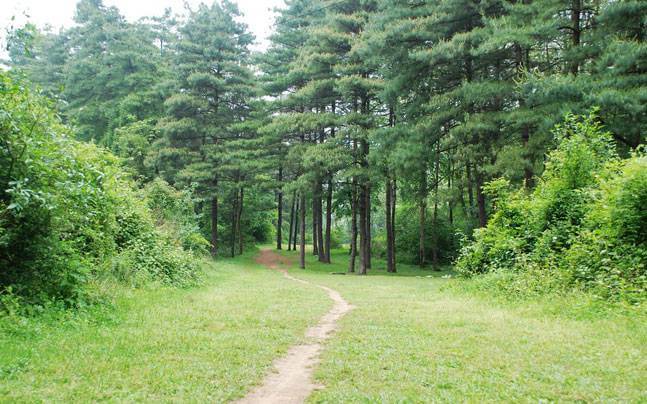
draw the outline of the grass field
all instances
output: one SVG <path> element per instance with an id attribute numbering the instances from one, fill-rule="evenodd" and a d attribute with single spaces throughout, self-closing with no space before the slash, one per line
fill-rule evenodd
<path id="1" fill-rule="evenodd" d="M 634 312 L 629 314 L 593 313 L 595 305 L 581 305 L 575 299 L 505 303 L 461 292 L 461 287 L 447 287 L 452 283 L 469 281 L 444 279 L 448 273 L 425 271 L 401 265 L 398 276 L 388 275 L 381 268 L 384 264 L 376 260 L 371 277 L 329 275 L 346 268 L 347 258 L 344 251 L 337 251 L 333 258 L 333 267 L 318 263 L 310 256 L 307 270 L 291 269 L 292 274 L 336 289 L 357 308 L 341 321 L 341 330 L 329 343 L 315 378 L 327 387 L 311 396 L 310 402 L 531 402 L 604 401 L 643 402 L 647 400 L 647 318 Z"/>
<path id="2" fill-rule="evenodd" d="M 387 275 L 376 260 L 369 276 L 331 275 L 346 270 L 347 258 L 344 251 L 334 251 L 332 266 L 320 264 L 309 254 L 307 271 L 291 268 L 292 275 L 336 289 L 356 308 L 340 321 L 340 329 L 327 344 L 315 378 L 326 387 L 310 396 L 309 402 L 543 402 L 596 401 L 647 402 L 647 322 L 643 312 L 595 311 L 593 305 L 570 298 L 509 303 L 469 291 L 469 281 L 448 279 L 449 272 L 424 271 L 401 265 L 397 275 Z M 172 401 L 221 402 L 241 397 L 268 372 L 273 359 L 282 355 L 289 346 L 301 340 L 304 331 L 332 306 L 323 290 L 284 279 L 280 274 L 257 266 L 251 253 L 240 258 L 221 261 L 207 271 L 205 285 L 199 288 L 121 291 L 114 305 L 67 317 L 56 316 L 22 320 L 21 324 L 0 319 L 0 402 Z M 282 252 L 296 263 L 297 253 Z"/>
<path id="3" fill-rule="evenodd" d="M 303 330 L 318 319 L 332 305 L 323 291 L 298 284 L 286 283 L 281 275 L 256 265 L 250 255 L 231 261 L 226 261 L 208 270 L 205 287 L 187 290 L 134 291 L 121 296 L 113 308 L 94 311 L 63 321 L 59 317 L 46 320 L 42 318 L 19 325 L 10 326 L 5 322 L 0 332 L 0 402 L 40 402 L 141 401 L 150 402 L 169 401 L 220 402 L 243 396 L 252 384 L 258 383 L 269 369 L 273 359 L 283 353 L 303 336 Z"/>

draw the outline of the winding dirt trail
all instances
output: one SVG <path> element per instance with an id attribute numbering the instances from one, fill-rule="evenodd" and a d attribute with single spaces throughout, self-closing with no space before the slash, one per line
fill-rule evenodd
<path id="1" fill-rule="evenodd" d="M 272 404 L 302 403 L 315 389 L 323 387 L 313 383 L 312 376 L 314 369 L 319 362 L 324 340 L 328 339 L 337 328 L 337 321 L 353 308 L 338 292 L 330 288 L 290 276 L 285 268 L 289 264 L 289 260 L 269 250 L 262 250 L 256 260 L 257 262 L 282 273 L 284 277 L 292 281 L 314 286 L 325 290 L 334 302 L 332 309 L 321 318 L 317 325 L 309 328 L 305 335 L 307 340 L 303 344 L 292 346 L 284 357 L 277 359 L 274 363 L 274 372 L 267 376 L 262 384 L 249 393 L 246 397 L 238 401 L 238 403 L 245 404 L 257 403 Z"/>

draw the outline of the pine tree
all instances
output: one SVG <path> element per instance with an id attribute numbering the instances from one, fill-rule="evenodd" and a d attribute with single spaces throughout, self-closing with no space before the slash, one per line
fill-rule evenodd
<path id="1" fill-rule="evenodd" d="M 240 233 L 239 225 L 244 196 L 241 184 L 245 179 L 241 167 L 231 161 L 227 143 L 238 140 L 242 135 L 240 129 L 234 125 L 245 121 L 249 115 L 249 98 L 254 95 L 253 76 L 248 67 L 249 47 L 253 40 L 245 25 L 236 21 L 239 14 L 235 4 L 226 1 L 209 6 L 200 5 L 197 10 L 190 10 L 188 20 L 180 27 L 176 53 L 177 92 L 166 101 L 167 115 L 160 125 L 170 148 L 176 150 L 176 158 L 181 159 L 180 168 L 174 179 L 179 182 L 197 184 L 199 192 L 210 205 L 212 255 L 216 256 L 218 249 L 219 191 L 225 182 L 230 183 L 228 195 L 231 202 L 231 239 L 235 241 L 236 235 Z"/>

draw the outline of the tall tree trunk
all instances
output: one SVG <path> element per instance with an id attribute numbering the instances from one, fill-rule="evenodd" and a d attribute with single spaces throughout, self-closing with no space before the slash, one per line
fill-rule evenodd
<path id="1" fill-rule="evenodd" d="M 231 226 L 230 249 L 230 253 L 231 257 L 235 257 L 236 235 L 236 227 L 238 207 L 237 208 L 238 200 L 238 191 L 236 191 L 235 196 L 232 203 L 231 216 Z"/>
<path id="2" fill-rule="evenodd" d="M 302 190 L 300 200 L 300 268 L 305 270 L 305 247 L 306 239 L 305 241 L 306 223 L 306 199 L 305 194 Z"/>
<path id="3" fill-rule="evenodd" d="M 571 40 L 573 48 L 579 47 L 581 42 L 581 34 L 582 30 L 581 25 L 582 0 L 572 0 L 571 3 L 571 36 Z M 576 56 L 574 56 L 575 60 L 571 61 L 570 72 L 574 75 L 578 75 L 580 66 Z"/>
<path id="4" fill-rule="evenodd" d="M 372 264 L 372 246 L 371 211 L 372 210 L 371 203 L 371 185 L 367 184 L 366 189 L 367 187 L 366 198 L 367 198 L 366 205 L 366 215 L 367 219 L 366 226 L 366 268 L 371 270 Z"/>
<path id="5" fill-rule="evenodd" d="M 242 186 L 240 189 L 240 194 L 238 210 L 237 224 L 238 236 L 239 254 L 242 255 L 244 250 L 244 237 L 242 227 L 242 218 L 244 203 L 244 189 Z"/>
<path id="6" fill-rule="evenodd" d="M 391 217 L 392 229 L 391 242 L 393 272 L 397 272 L 397 262 L 396 239 L 396 232 L 395 228 L 396 220 L 397 191 L 397 179 L 393 177 L 392 184 L 392 204 Z"/>
<path id="7" fill-rule="evenodd" d="M 433 231 L 432 236 L 433 236 L 432 259 L 433 266 L 437 269 L 439 266 L 439 252 L 438 215 L 439 194 L 440 164 L 440 141 L 437 141 L 436 146 L 434 184 L 434 200 L 433 223 Z"/>
<path id="8" fill-rule="evenodd" d="M 323 189 L 322 181 L 317 181 L 317 219 L 318 223 L 317 230 L 318 254 L 318 258 L 319 262 L 325 262 L 325 251 L 324 247 L 323 226 L 323 221 L 322 217 L 323 211 L 322 199 Z"/>
<path id="9" fill-rule="evenodd" d="M 218 240 L 218 198 L 216 194 L 212 199 L 211 204 L 211 254 L 214 259 L 217 255 L 218 245 L 217 246 Z"/>
<path id="10" fill-rule="evenodd" d="M 351 228 L 350 251 L 349 272 L 355 272 L 355 266 L 357 254 L 358 223 L 357 222 L 358 196 L 357 181 L 354 176 L 352 181 L 351 202 Z"/>
<path id="11" fill-rule="evenodd" d="M 485 196 L 482 189 L 483 185 L 483 174 L 477 170 L 476 177 L 476 183 L 477 199 L 478 209 L 479 227 L 484 228 L 487 224 L 487 217 Z"/>
<path id="12" fill-rule="evenodd" d="M 367 211 L 366 206 L 367 202 L 366 193 L 366 187 L 363 183 L 361 186 L 360 184 L 359 199 L 359 246 L 360 264 L 359 273 L 363 275 L 367 273 Z"/>
<path id="13" fill-rule="evenodd" d="M 385 189 L 385 210 L 386 228 L 387 272 L 391 273 L 394 272 L 393 247 L 392 239 L 393 233 L 392 213 L 393 195 L 392 196 L 393 189 L 392 182 L 391 178 L 387 175 Z"/>
<path id="14" fill-rule="evenodd" d="M 295 197 L 296 201 L 294 226 L 293 245 L 293 251 L 297 251 L 297 238 L 299 227 L 300 220 L 299 219 L 300 206 L 301 206 L 295 190 Z"/>
<path id="15" fill-rule="evenodd" d="M 317 227 L 319 223 L 318 224 L 317 215 L 317 185 L 316 182 L 313 189 L 312 206 L 312 252 L 315 256 L 319 254 L 318 247 L 318 238 L 317 240 L 318 231 Z"/>
<path id="16" fill-rule="evenodd" d="M 282 237 L 283 215 L 283 191 L 279 188 L 277 205 L 277 216 L 278 214 L 277 223 L 277 236 L 276 240 L 277 246 L 277 250 L 282 250 Z M 279 185 L 280 187 L 282 183 L 282 167 L 279 167 L 279 171 L 278 175 Z"/>
<path id="17" fill-rule="evenodd" d="M 387 168 L 386 179 L 386 189 L 385 208 L 387 248 L 387 272 L 392 273 L 396 273 L 395 256 L 395 228 L 395 206 L 396 202 L 395 185 L 395 177 L 393 179 Z M 396 122 L 395 110 L 392 105 L 389 108 L 389 127 L 394 127 Z"/>
<path id="18" fill-rule="evenodd" d="M 369 231 L 370 219 L 369 213 L 370 205 L 370 186 L 366 178 L 362 178 L 362 181 L 359 187 L 359 228 L 360 266 L 359 273 L 363 275 L 366 274 L 369 267 L 370 255 L 370 235 Z M 367 139 L 360 139 L 360 152 L 361 154 L 360 163 L 363 170 L 363 175 L 367 175 L 368 165 L 367 159 L 369 152 L 369 147 Z M 363 111 L 368 107 L 363 107 Z"/>
<path id="19" fill-rule="evenodd" d="M 453 213 L 455 201 L 453 193 L 453 167 L 451 157 L 448 161 L 447 185 L 447 187 L 449 196 L 447 204 L 448 204 L 448 221 L 451 226 L 454 222 L 454 211 Z"/>
<path id="20" fill-rule="evenodd" d="M 296 195 L 296 191 L 293 195 L 291 206 L 290 215 L 289 229 L 288 250 L 289 252 L 292 248 L 292 244 L 295 230 L 296 227 L 294 221 L 295 223 L 295 215 Z"/>
<path id="21" fill-rule="evenodd" d="M 332 174 L 330 174 L 328 181 L 328 185 L 326 201 L 326 219 L 325 242 L 325 263 L 331 263 L 331 236 L 332 214 L 332 207 L 333 187 Z M 334 103 L 333 106 L 334 109 Z"/>
<path id="22" fill-rule="evenodd" d="M 426 222 L 427 200 L 427 195 L 428 191 L 427 186 L 427 171 L 426 166 L 423 169 L 421 176 L 421 181 L 419 193 L 419 199 L 418 203 L 419 207 L 419 254 L 418 258 L 420 267 L 425 267 L 426 263 L 426 250 L 425 246 L 426 240 Z"/>
<path id="23" fill-rule="evenodd" d="M 468 196 L 470 216 L 473 222 L 474 218 L 475 207 L 474 198 L 474 193 L 473 186 L 474 182 L 472 174 L 471 164 L 469 160 L 466 163 L 466 176 L 467 180 Z"/>

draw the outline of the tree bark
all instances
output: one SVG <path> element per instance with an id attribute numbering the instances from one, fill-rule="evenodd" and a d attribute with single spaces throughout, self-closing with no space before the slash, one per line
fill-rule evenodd
<path id="1" fill-rule="evenodd" d="M 295 230 L 296 227 L 294 221 L 295 223 L 295 215 L 296 195 L 296 191 L 293 195 L 291 206 L 290 214 L 289 231 L 288 246 L 288 250 L 289 252 L 292 248 L 292 244 Z"/>
<path id="2" fill-rule="evenodd" d="M 438 216 L 439 192 L 440 159 L 440 140 L 436 144 L 435 168 L 434 181 L 434 200 L 433 223 L 433 231 L 432 235 L 433 239 L 432 256 L 432 262 L 433 266 L 437 269 L 439 265 L 439 251 Z"/>
<path id="3" fill-rule="evenodd" d="M 395 254 L 395 222 L 396 186 L 396 182 L 387 168 L 386 179 L 386 192 L 385 209 L 387 244 L 387 272 L 392 273 L 396 273 Z M 396 122 L 395 110 L 392 105 L 389 108 L 389 127 L 394 127 Z"/>
<path id="4" fill-rule="evenodd" d="M 470 164 L 469 159 L 466 163 L 466 173 L 468 193 L 469 211 L 473 224 L 474 218 L 475 205 L 474 200 L 473 179 L 471 167 L 471 162 Z"/>
<path id="5" fill-rule="evenodd" d="M 293 251 L 297 251 L 297 238 L 299 227 L 298 227 L 300 222 L 299 219 L 300 206 L 301 206 L 295 190 L 296 207 L 295 208 L 294 233 L 293 236 Z"/>
<path id="6" fill-rule="evenodd" d="M 366 215 L 367 219 L 366 228 L 366 268 L 371 270 L 372 264 L 372 246 L 371 211 L 371 185 L 367 183 L 366 199 L 367 197 L 366 206 Z"/>
<path id="7" fill-rule="evenodd" d="M 331 263 L 331 236 L 332 214 L 332 206 L 333 188 L 332 173 L 328 180 L 328 185 L 326 201 L 326 219 L 325 242 L 325 263 Z"/>
<path id="8" fill-rule="evenodd" d="M 238 207 L 237 209 L 238 197 L 238 191 L 236 191 L 234 199 L 232 203 L 231 216 L 231 226 L 230 249 L 230 253 L 231 257 L 235 257 L 236 235 L 236 227 L 237 215 Z"/>
<path id="9" fill-rule="evenodd" d="M 351 237 L 350 242 L 351 244 L 350 249 L 349 272 L 354 273 L 355 271 L 355 265 L 357 253 L 357 238 L 358 234 L 357 213 L 358 201 L 357 192 L 357 181 L 354 177 L 352 181 L 351 202 Z"/>
<path id="10" fill-rule="evenodd" d="M 283 191 L 279 188 L 277 205 L 277 216 L 278 214 L 277 223 L 277 240 L 276 238 L 277 246 L 277 250 L 282 250 L 282 236 L 283 214 Z M 282 181 L 282 167 L 279 167 L 278 179 L 279 181 L 279 187 L 281 187 Z"/>
<path id="11" fill-rule="evenodd" d="M 427 199 L 427 195 L 428 191 L 427 186 L 427 172 L 426 167 L 424 167 L 421 176 L 421 183 L 419 193 L 419 258 L 419 267 L 425 267 L 426 263 L 426 251 L 425 247 L 426 235 L 426 221 Z"/>
<path id="12" fill-rule="evenodd" d="M 447 204 L 448 204 L 448 221 L 451 226 L 454 222 L 454 211 L 453 213 L 455 201 L 452 190 L 453 190 L 453 167 L 451 157 L 448 161 L 447 184 L 448 194 L 449 196 Z"/>
<path id="13" fill-rule="evenodd" d="M 393 272 L 397 272 L 397 260 L 396 237 L 396 232 L 395 228 L 396 218 L 397 193 L 397 179 L 393 177 L 392 184 L 392 209 L 391 213 L 392 233 L 391 237 L 392 247 L 391 246 L 392 252 L 392 258 Z"/>
<path id="14" fill-rule="evenodd" d="M 479 227 L 484 228 L 487 224 L 487 217 L 485 196 L 483 193 L 483 174 L 477 171 L 476 176 L 476 184 L 478 211 Z"/>
<path id="15" fill-rule="evenodd" d="M 300 268 L 305 270 L 305 247 L 306 217 L 306 200 L 305 195 L 302 191 L 300 202 Z"/>
<path id="16" fill-rule="evenodd" d="M 218 199 L 217 195 L 212 198 L 211 205 L 211 254 L 214 259 L 217 255 L 218 245 L 217 247 L 218 231 Z"/>
<path id="17" fill-rule="evenodd" d="M 393 234 L 392 211 L 392 200 L 393 196 L 392 194 L 393 190 L 391 178 L 387 175 L 386 183 L 385 188 L 385 207 L 386 229 L 386 234 L 387 272 L 391 273 L 396 271 L 394 269 L 393 256 L 393 247 L 392 238 Z"/>
<path id="18" fill-rule="evenodd" d="M 581 38 L 581 30 L 582 32 L 581 23 L 582 0 L 572 0 L 571 9 L 571 21 L 572 25 L 571 30 L 571 39 L 573 48 L 576 48 L 580 46 Z M 574 60 L 571 62 L 570 71 L 573 75 L 578 75 L 580 66 L 576 55 Z"/>
<path id="19" fill-rule="evenodd" d="M 325 262 L 325 251 L 324 247 L 323 226 L 323 221 L 322 217 L 323 211 L 322 199 L 323 189 L 322 182 L 320 179 L 317 183 L 317 223 L 318 221 L 317 230 L 318 258 L 319 262 Z"/>
<path id="20" fill-rule="evenodd" d="M 367 273 L 367 209 L 366 186 L 361 184 L 359 194 L 359 243 L 360 263 L 359 274 L 363 275 Z"/>
<path id="21" fill-rule="evenodd" d="M 318 226 L 317 213 L 317 186 L 316 182 L 313 189 L 312 206 L 312 254 L 316 256 L 319 254 L 318 247 L 318 241 L 317 237 L 318 233 L 317 226 Z"/>
<path id="22" fill-rule="evenodd" d="M 244 250 L 244 237 L 242 229 L 242 218 L 244 203 L 244 189 L 242 186 L 240 189 L 240 196 L 238 209 L 237 222 L 238 239 L 239 251 L 239 255 L 242 255 Z"/>

